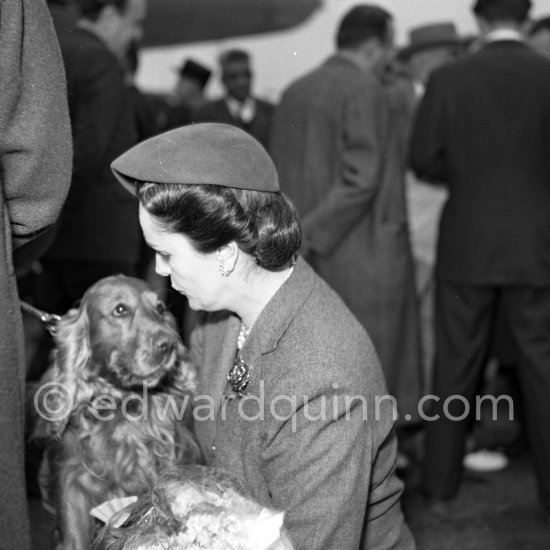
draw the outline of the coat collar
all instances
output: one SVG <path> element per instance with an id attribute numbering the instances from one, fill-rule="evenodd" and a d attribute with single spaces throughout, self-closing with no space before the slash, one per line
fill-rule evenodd
<path id="1" fill-rule="evenodd" d="M 274 350 L 290 324 L 313 290 L 316 278 L 313 270 L 303 259 L 299 257 L 291 274 L 264 308 L 253 327 L 242 350 L 242 356 L 251 369 L 252 380 L 248 392 L 254 389 L 262 376 L 262 356 Z M 217 418 L 224 395 L 231 395 L 231 389 L 227 381 L 227 375 L 235 360 L 237 336 L 240 328 L 240 319 L 234 314 L 225 311 L 211 314 L 208 321 L 216 326 L 208 335 L 208 346 L 216 350 L 215 358 L 209 357 L 207 362 L 200 367 L 204 369 L 202 391 L 213 398 L 216 419 Z M 206 423 L 206 427 L 201 427 L 208 447 L 215 438 L 216 430 L 215 423 Z"/>
<path id="2" fill-rule="evenodd" d="M 360 72 L 365 73 L 358 64 L 349 57 L 339 52 L 336 52 L 328 58 L 325 62 L 326 65 L 337 65 L 346 66 L 354 69 Z"/>
<path id="3" fill-rule="evenodd" d="M 84 25 L 77 23 L 75 26 L 73 32 L 72 30 L 73 35 L 78 36 L 83 39 L 100 44 L 104 48 L 111 52 L 107 45 L 101 37 L 91 29 Z"/>
<path id="4" fill-rule="evenodd" d="M 526 49 L 531 50 L 531 48 L 523 41 L 512 39 L 499 39 L 484 43 L 480 51 L 495 51 L 498 49 L 510 48 L 521 49 Z"/>
<path id="5" fill-rule="evenodd" d="M 365 77 L 381 84 L 383 77 L 382 72 L 377 69 L 369 70 L 365 70 L 351 58 L 340 52 L 337 52 L 331 56 L 324 62 L 323 66 L 334 67 L 344 67 L 356 71 Z"/>
<path id="6" fill-rule="evenodd" d="M 269 353 L 277 347 L 279 341 L 298 312 L 310 295 L 314 287 L 316 276 L 313 270 L 302 258 L 298 257 L 293 271 L 289 277 L 278 290 L 261 312 L 246 341 L 242 352 L 248 362 L 251 357 L 257 366 L 261 361 L 261 355 Z M 217 398 L 222 395 L 226 386 L 226 374 L 235 361 L 237 338 L 241 323 L 237 315 L 226 311 L 222 311 L 208 315 L 208 323 L 212 329 L 208 331 L 208 348 L 216 350 L 215 359 L 209 357 L 208 364 L 201 367 L 209 370 L 205 377 L 208 381 L 208 392 Z"/>
<path id="7" fill-rule="evenodd" d="M 275 349 L 279 341 L 292 321 L 311 293 L 314 287 L 315 275 L 312 268 L 299 256 L 294 269 L 289 278 L 285 281 L 262 311 L 251 331 L 247 341 L 255 344 L 261 354 L 269 353 Z"/>

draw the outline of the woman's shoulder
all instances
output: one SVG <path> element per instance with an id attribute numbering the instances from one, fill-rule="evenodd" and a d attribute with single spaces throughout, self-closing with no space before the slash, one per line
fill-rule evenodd
<path id="1" fill-rule="evenodd" d="M 278 302 L 279 309 L 286 310 L 273 312 L 276 317 L 286 318 L 284 324 L 290 328 L 290 334 L 308 335 L 307 340 L 312 343 L 344 341 L 349 342 L 350 346 L 368 347 L 372 346 L 365 330 L 340 297 L 304 260 L 299 259 L 297 266 L 297 273 L 289 279 L 289 286 L 285 291 L 284 298 Z"/>
<path id="2" fill-rule="evenodd" d="M 383 390 L 383 379 L 378 358 L 373 345 L 366 331 L 336 293 L 321 279 L 321 278 L 316 277 L 311 293 L 296 314 L 279 342 L 276 353 L 279 373 L 286 368 L 290 371 L 298 372 L 303 382 L 309 384 L 314 383 L 320 387 L 327 384 L 337 384 L 341 386 L 353 386 L 366 392 L 368 387 L 378 390 Z"/>
<path id="3" fill-rule="evenodd" d="M 315 276 L 314 284 L 310 295 L 299 313 L 299 317 L 309 325 L 313 336 L 318 335 L 323 338 L 329 337 L 346 338 L 351 338 L 361 345 L 365 344 L 368 338 L 365 330 L 337 293 L 319 276 Z"/>

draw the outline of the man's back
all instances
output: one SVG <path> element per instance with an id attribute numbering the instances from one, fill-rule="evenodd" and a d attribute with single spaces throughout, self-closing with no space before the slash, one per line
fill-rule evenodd
<path id="1" fill-rule="evenodd" d="M 67 76 L 69 106 L 73 131 L 74 151 L 73 180 L 56 240 L 48 253 L 49 258 L 57 260 L 88 261 L 137 261 L 141 242 L 135 200 L 121 189 L 111 173 L 110 164 L 116 157 L 136 143 L 138 139 L 136 122 L 128 105 L 127 94 L 120 67 L 116 58 L 97 37 L 87 30 L 75 29 L 70 35 L 60 40 Z"/>
<path id="2" fill-rule="evenodd" d="M 550 64 L 519 41 L 503 40 L 490 43 L 478 52 L 463 60 L 434 72 L 419 110 L 412 138 L 411 157 L 413 166 L 420 176 L 430 180 L 447 182 L 451 192 L 441 220 L 439 251 L 439 275 L 450 280 L 499 284 L 547 281 L 550 274 L 550 161 L 547 151 L 550 140 Z"/>
<path id="3" fill-rule="evenodd" d="M 285 92 L 275 114 L 271 151 L 279 172 L 282 189 L 294 203 L 300 216 L 307 259 L 324 280 L 338 293 L 369 334 L 380 357 L 391 394 L 395 396 L 402 411 L 414 411 L 421 387 L 413 268 L 403 196 L 403 157 L 399 146 L 401 137 L 387 91 L 373 71 L 365 71 L 347 55 L 337 54 L 329 59 L 320 67 L 297 81 Z"/>
<path id="4" fill-rule="evenodd" d="M 363 181 L 358 185 L 378 184 L 367 166 L 368 154 L 357 160 L 357 174 L 344 173 L 346 169 L 351 170 L 355 161 L 347 155 L 346 149 L 356 148 L 358 152 L 362 149 L 366 152 L 385 141 L 386 101 L 381 84 L 371 76 L 363 72 L 350 61 L 339 56 L 333 56 L 318 68 L 293 83 L 284 94 L 275 116 L 272 138 L 272 152 L 280 173 L 283 190 L 289 195 L 302 218 L 324 200 L 332 187 L 350 177 L 354 180 L 358 175 Z M 372 167 L 375 171 L 380 157 L 374 150 Z"/>

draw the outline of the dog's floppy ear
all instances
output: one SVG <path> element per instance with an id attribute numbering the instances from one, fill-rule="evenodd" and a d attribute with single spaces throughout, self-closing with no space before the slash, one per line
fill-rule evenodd
<path id="1" fill-rule="evenodd" d="M 86 398 L 88 393 L 86 389 L 87 383 L 85 372 L 91 356 L 89 338 L 89 322 L 86 304 L 84 300 L 78 308 L 72 309 L 62 317 L 57 326 L 54 338 L 55 348 L 52 354 L 52 364 L 43 377 L 34 398 L 34 408 L 38 418 L 32 434 L 33 439 L 46 442 L 60 439 L 64 431 L 72 411 Z"/>

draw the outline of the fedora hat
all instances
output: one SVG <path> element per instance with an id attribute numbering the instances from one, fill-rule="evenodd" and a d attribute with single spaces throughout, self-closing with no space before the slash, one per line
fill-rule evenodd
<path id="1" fill-rule="evenodd" d="M 211 75 L 212 71 L 208 68 L 200 63 L 192 59 L 186 59 L 180 66 L 176 68 L 176 72 L 178 73 L 181 78 L 188 77 L 196 80 L 200 84 L 201 88 L 205 87 Z"/>
<path id="2" fill-rule="evenodd" d="M 459 36 L 454 23 L 450 22 L 440 22 L 419 26 L 410 30 L 409 35 L 409 44 L 398 52 L 400 59 L 406 59 L 415 53 L 432 48 L 443 47 L 459 47 L 463 45 L 463 39 Z"/>

